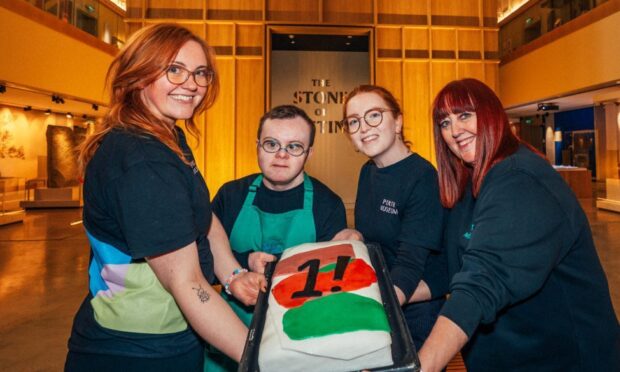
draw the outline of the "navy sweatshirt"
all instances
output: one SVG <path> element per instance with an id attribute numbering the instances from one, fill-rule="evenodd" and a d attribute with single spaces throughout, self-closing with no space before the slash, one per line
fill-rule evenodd
<path id="1" fill-rule="evenodd" d="M 517 152 L 492 167 L 485 178 L 478 196 L 474 201 L 469 188 L 464 197 L 449 213 L 444 240 L 448 256 L 451 294 L 440 314 L 456 323 L 471 338 L 462 351 L 469 371 L 618 371 L 619 334 L 617 321 L 611 302 L 606 278 L 598 258 L 587 219 L 572 191 L 546 160 L 522 146 Z"/>

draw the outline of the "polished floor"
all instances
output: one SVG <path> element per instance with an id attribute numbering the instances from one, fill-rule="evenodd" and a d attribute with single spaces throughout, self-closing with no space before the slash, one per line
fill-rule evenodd
<path id="1" fill-rule="evenodd" d="M 62 371 L 66 351 L 66 344 L 74 314 L 87 290 L 87 270 L 89 254 L 88 246 L 81 224 L 75 222 L 81 220 L 80 209 L 29 210 L 24 222 L 0 227 L 0 371 Z M 620 317 L 620 214 L 596 210 L 593 199 L 583 199 L 582 203 L 590 221 L 598 251 L 609 280 L 610 288 L 616 312 Z"/>

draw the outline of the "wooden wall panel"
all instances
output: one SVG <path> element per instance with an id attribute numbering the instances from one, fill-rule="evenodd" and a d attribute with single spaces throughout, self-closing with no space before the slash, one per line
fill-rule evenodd
<path id="1" fill-rule="evenodd" d="M 209 20 L 243 20 L 258 21 L 263 20 L 263 0 L 206 0 L 206 18 Z"/>
<path id="2" fill-rule="evenodd" d="M 198 128 L 200 133 L 200 138 L 196 139 L 191 135 L 184 125 L 180 121 L 178 124 L 184 129 L 187 139 L 189 145 L 191 149 L 198 168 L 204 176 L 204 172 L 206 161 L 206 149 L 205 145 L 206 131 L 206 114 L 204 113 L 196 117 L 195 117 L 194 121 Z"/>
<path id="3" fill-rule="evenodd" d="M 484 82 L 486 79 L 484 67 L 484 64 L 480 62 L 461 62 L 459 61 L 457 65 L 457 79 L 470 78 L 474 78 Z"/>
<path id="4" fill-rule="evenodd" d="M 221 56 L 226 55 L 233 55 L 235 42 L 235 28 L 233 23 L 206 23 L 206 42 L 215 49 L 217 55 Z"/>
<path id="5" fill-rule="evenodd" d="M 323 21 L 327 23 L 344 23 L 369 24 L 373 23 L 373 0 L 358 0 L 354 1 L 346 0 L 323 0 Z"/>
<path id="6" fill-rule="evenodd" d="M 145 0 L 128 0 L 126 1 L 127 9 L 126 14 L 126 18 L 143 18 L 143 12 L 144 6 L 143 1 Z"/>
<path id="7" fill-rule="evenodd" d="M 428 25 L 428 17 L 427 0 L 377 0 L 377 23 L 382 24 L 420 25 Z"/>
<path id="8" fill-rule="evenodd" d="M 499 51 L 498 30 L 484 30 L 484 58 L 490 60 L 499 60 L 500 56 L 499 55 Z"/>
<path id="9" fill-rule="evenodd" d="M 235 112 L 234 108 L 235 96 L 235 61 L 231 58 L 217 58 L 217 62 L 221 88 L 219 96 L 214 106 L 207 111 L 207 120 L 205 134 L 205 148 L 206 152 L 204 174 L 209 189 L 213 195 L 223 183 L 235 179 Z"/>
<path id="10" fill-rule="evenodd" d="M 400 27 L 377 27 L 376 30 L 377 58 L 402 58 L 402 31 Z"/>
<path id="11" fill-rule="evenodd" d="M 418 153 L 429 160 L 433 157 L 431 144 L 432 140 L 432 135 L 430 119 L 430 112 L 431 98 L 429 94 L 430 74 L 430 66 L 428 61 L 406 61 L 403 65 L 403 88 L 404 94 L 403 105 L 405 128 L 405 138 L 413 143 L 412 150 Z"/>
<path id="12" fill-rule="evenodd" d="M 480 10 L 479 0 L 461 0 L 457 1 L 451 0 L 431 0 L 431 24 L 438 26 L 468 26 L 475 27 L 480 25 L 479 14 Z"/>
<path id="13" fill-rule="evenodd" d="M 455 59 L 457 46 L 456 39 L 456 29 L 431 29 L 431 44 L 432 48 L 431 53 L 432 58 L 437 59 Z"/>
<path id="14" fill-rule="evenodd" d="M 448 83 L 456 79 L 457 78 L 456 67 L 456 62 L 439 62 L 433 61 L 431 64 L 431 95 L 430 99 L 432 100 L 441 89 Z"/>
<path id="15" fill-rule="evenodd" d="M 236 136 L 235 140 L 236 154 L 236 166 L 235 177 L 239 178 L 249 174 L 259 172 L 256 154 L 256 143 L 258 123 L 264 112 L 264 86 L 263 79 L 258 77 L 264 76 L 264 64 L 262 59 L 254 58 L 236 59 L 236 100 L 235 104 L 236 116 Z"/>
<path id="16" fill-rule="evenodd" d="M 297 22 L 310 22 L 312 23 L 319 22 L 320 18 L 319 10 L 320 8 L 320 0 L 305 0 L 301 1 L 279 0 L 265 0 L 267 4 L 266 11 L 266 16 L 267 20 L 272 21 Z"/>
<path id="17" fill-rule="evenodd" d="M 497 0 L 482 0 L 482 5 L 483 27 L 497 27 L 498 2 Z"/>
<path id="18" fill-rule="evenodd" d="M 484 63 L 485 69 L 485 78 L 484 82 L 495 91 L 495 93 L 499 95 L 499 62 L 488 62 Z"/>
<path id="19" fill-rule="evenodd" d="M 403 92 L 402 87 L 403 74 L 402 76 L 402 62 L 397 60 L 382 60 L 376 62 L 376 75 L 375 84 L 382 86 L 389 90 L 399 101 L 402 105 Z"/>
<path id="20" fill-rule="evenodd" d="M 405 58 L 417 58 L 426 59 L 430 58 L 429 28 L 416 28 L 406 27 L 403 31 L 403 43 Z"/>
<path id="21" fill-rule="evenodd" d="M 263 57 L 264 27 L 260 24 L 238 24 L 236 27 L 236 35 L 235 54 L 238 56 L 256 56 Z"/>
<path id="22" fill-rule="evenodd" d="M 482 59 L 482 32 L 477 29 L 457 29 L 458 49 L 458 59 L 473 60 L 478 60 Z"/>
<path id="23" fill-rule="evenodd" d="M 146 0 L 146 11 L 145 16 L 146 18 L 171 19 L 183 19 L 200 20 L 204 18 L 204 4 L 202 0 Z"/>

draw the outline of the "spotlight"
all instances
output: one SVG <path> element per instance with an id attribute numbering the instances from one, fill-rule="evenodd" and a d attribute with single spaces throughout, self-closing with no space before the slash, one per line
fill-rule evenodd
<path id="1" fill-rule="evenodd" d="M 51 101 L 57 104 L 64 104 L 65 102 L 63 98 L 57 95 L 52 95 L 51 99 L 53 100 Z"/>
<path id="2" fill-rule="evenodd" d="M 69 111 L 66 115 L 66 117 L 70 119 L 74 117 L 73 116 Z"/>
<path id="3" fill-rule="evenodd" d="M 87 115 L 85 114 L 83 114 L 82 117 L 82 119 L 87 119 Z"/>
<path id="4" fill-rule="evenodd" d="M 46 114 L 44 115 L 50 115 L 52 113 L 51 109 L 47 109 L 44 113 Z"/>
<path id="5" fill-rule="evenodd" d="M 30 111 L 32 110 L 32 106 L 25 106 L 24 109 L 24 111 Z"/>
<path id="6" fill-rule="evenodd" d="M 92 104 L 92 106 L 91 106 L 94 111 L 98 111 L 99 107 L 97 104 Z"/>
<path id="7" fill-rule="evenodd" d="M 2 84 L 0 84 L 0 94 L 2 94 L 6 92 L 6 85 Z"/>

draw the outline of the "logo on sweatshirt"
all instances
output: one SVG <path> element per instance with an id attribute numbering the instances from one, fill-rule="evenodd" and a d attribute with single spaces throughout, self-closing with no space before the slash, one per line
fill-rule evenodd
<path id="1" fill-rule="evenodd" d="M 465 232 L 463 235 L 465 239 L 470 240 L 474 229 L 474 224 L 471 224 L 469 231 Z"/>
<path id="2" fill-rule="evenodd" d="M 398 215 L 399 213 L 398 209 L 396 207 L 396 202 L 391 200 L 385 199 L 383 199 L 379 209 L 383 212 L 386 213 L 394 215 Z"/>

